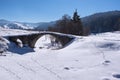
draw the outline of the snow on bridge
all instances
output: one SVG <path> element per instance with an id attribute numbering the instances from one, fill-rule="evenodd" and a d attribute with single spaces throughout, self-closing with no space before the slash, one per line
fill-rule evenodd
<path id="1" fill-rule="evenodd" d="M 76 36 L 65 34 L 53 32 L 43 31 L 44 32 L 34 33 L 21 35 L 9 36 L 8 39 L 13 42 L 14 42 L 18 45 L 19 44 L 18 39 L 22 42 L 23 45 L 26 45 L 26 43 L 29 47 L 34 48 L 36 43 L 38 39 L 44 35 L 51 35 L 52 37 L 51 38 L 51 42 L 55 43 L 53 42 L 58 43 L 58 42 L 61 43 L 62 47 L 65 47 L 68 43 L 72 42 L 72 41 L 75 37 Z M 54 41 L 53 39 L 54 37 Z"/>

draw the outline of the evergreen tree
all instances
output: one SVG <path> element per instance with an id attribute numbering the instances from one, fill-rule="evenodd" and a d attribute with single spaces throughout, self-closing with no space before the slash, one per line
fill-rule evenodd
<path id="1" fill-rule="evenodd" d="M 73 29 L 74 32 L 72 32 L 76 35 L 81 35 L 82 37 L 83 33 L 83 28 L 81 20 L 79 14 L 78 16 L 77 8 L 75 12 L 74 12 L 72 21 L 73 23 L 73 27 L 74 31 Z"/>
<path id="2" fill-rule="evenodd" d="M 77 12 L 77 8 L 73 15 L 73 21 L 75 22 L 79 22 L 80 21 L 80 17 Z"/>
<path id="3" fill-rule="evenodd" d="M 80 35 L 82 36 L 83 34 L 83 28 L 80 17 L 77 12 L 77 10 L 76 10 L 73 15 L 73 16 L 72 20 L 71 17 L 68 15 L 67 14 L 62 17 L 62 19 L 58 20 L 56 23 L 55 27 L 53 28 L 50 27 L 49 30 L 53 30 L 54 31 L 63 33 L 67 34 Z"/>

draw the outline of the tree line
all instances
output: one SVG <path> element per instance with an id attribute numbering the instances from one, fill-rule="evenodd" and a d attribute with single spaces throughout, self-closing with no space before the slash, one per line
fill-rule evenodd
<path id="1" fill-rule="evenodd" d="M 82 36 L 86 34 L 84 34 L 85 32 L 84 33 L 85 30 L 82 24 L 80 16 L 78 14 L 77 10 L 73 13 L 73 17 L 72 18 L 68 15 L 67 14 L 63 15 L 61 19 L 57 21 L 55 25 L 50 27 L 48 27 L 48 31 L 52 31 L 57 32 L 68 34 L 78 35 Z"/>
<path id="2" fill-rule="evenodd" d="M 62 16 L 62 18 L 56 21 L 55 24 L 56 25 L 49 26 L 47 30 L 50 31 L 58 32 L 68 34 L 78 35 L 83 36 L 88 35 L 92 33 L 100 33 L 104 32 L 119 31 L 120 29 L 120 11 L 111 11 L 109 12 L 99 13 L 89 16 L 85 17 L 81 19 L 79 15 L 78 14 L 77 9 L 73 14 L 73 16 L 72 17 L 66 14 Z"/>

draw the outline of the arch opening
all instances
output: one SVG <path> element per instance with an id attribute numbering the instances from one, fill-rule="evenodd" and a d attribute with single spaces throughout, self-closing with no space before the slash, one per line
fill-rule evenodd
<path id="1" fill-rule="evenodd" d="M 42 36 L 36 41 L 35 45 L 35 49 L 58 49 L 62 48 L 62 44 L 61 44 L 60 40 L 59 40 L 55 37 L 54 36 L 49 34 L 46 34 Z"/>

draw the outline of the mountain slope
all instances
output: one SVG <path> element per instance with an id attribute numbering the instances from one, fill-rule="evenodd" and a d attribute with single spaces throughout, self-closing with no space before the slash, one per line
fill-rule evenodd
<path id="1" fill-rule="evenodd" d="M 37 30 L 48 30 L 48 27 L 54 26 L 56 22 L 57 21 L 51 21 L 53 22 L 48 22 L 38 23 L 38 26 L 33 29 Z"/>
<path id="2" fill-rule="evenodd" d="M 33 29 L 33 27 L 26 24 L 20 23 L 22 22 L 9 21 L 2 19 L 0 21 L 0 26 L 1 28 L 14 29 Z"/>
<path id="3" fill-rule="evenodd" d="M 35 23 L 23 22 L 9 21 L 2 19 L 0 19 L 0 28 L 14 29 L 28 29 L 41 30 L 47 30 L 49 26 L 53 26 L 56 22 L 57 21 L 49 22 L 41 22 Z"/>
<path id="4" fill-rule="evenodd" d="M 84 26 L 85 27 L 87 27 L 91 29 L 89 30 L 93 33 L 107 32 L 112 31 L 116 31 L 120 30 L 120 11 L 110 11 L 106 12 L 98 13 L 92 15 L 81 18 L 82 22 Z M 55 25 L 56 21 L 48 22 L 43 22 L 33 23 L 21 22 L 9 21 L 2 19 L 0 21 L 0 27 L 4 28 L 17 29 L 28 29 L 43 30 L 47 30 L 49 26 L 50 27 L 53 27 Z"/>
<path id="5" fill-rule="evenodd" d="M 90 27 L 90 29 L 92 33 L 107 32 L 112 31 L 116 31 L 120 30 L 120 11 L 108 11 L 110 12 L 97 13 L 90 16 L 89 16 L 82 18 L 83 25 L 86 27 Z"/>

